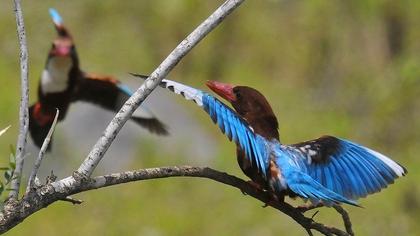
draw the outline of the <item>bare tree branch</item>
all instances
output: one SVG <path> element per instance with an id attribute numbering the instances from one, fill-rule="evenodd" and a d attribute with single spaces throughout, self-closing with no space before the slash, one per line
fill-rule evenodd
<path id="1" fill-rule="evenodd" d="M 317 231 L 326 235 L 351 235 L 341 230 L 316 222 L 311 218 L 304 216 L 299 209 L 292 206 L 284 202 L 274 202 L 268 193 L 262 190 L 256 188 L 247 182 L 234 176 L 208 168 L 182 166 L 180 167 L 167 167 L 143 169 L 135 171 L 130 171 L 95 177 L 88 180 L 82 179 L 77 175 L 73 177 L 80 183 L 77 188 L 58 189 L 59 191 L 54 187 L 54 183 L 48 184 L 36 189 L 36 191 L 30 191 L 21 201 L 13 203 L 13 207 L 7 207 L 0 216 L 0 233 L 5 232 L 35 212 L 51 204 L 56 201 L 62 200 L 71 195 L 82 192 L 129 182 L 171 177 L 198 177 L 211 179 L 224 184 L 237 188 L 242 192 L 257 199 L 282 212 L 294 219 L 298 223 L 308 231 L 312 229 Z"/>
<path id="2" fill-rule="evenodd" d="M 19 115 L 20 126 L 16 149 L 16 168 L 13 174 L 11 185 L 11 190 L 9 194 L 9 198 L 17 199 L 18 197 L 21 179 L 21 175 L 24 163 L 24 158 L 26 150 L 27 136 L 29 124 L 28 103 L 29 98 L 28 77 L 28 54 L 23 16 L 20 0 L 14 0 L 14 8 L 16 19 L 18 37 L 20 48 L 20 56 L 21 78 L 21 95 Z"/>
<path id="3" fill-rule="evenodd" d="M 57 109 L 55 117 L 47 135 L 43 142 L 43 143 L 39 152 L 38 158 L 36 160 L 30 176 L 29 178 L 26 192 L 30 191 L 34 186 L 35 180 L 39 169 L 46 151 L 50 143 L 52 135 L 55 129 L 57 122 L 59 114 L 59 110 Z"/>
<path id="4" fill-rule="evenodd" d="M 79 173 L 89 178 L 122 127 L 132 114 L 146 98 L 159 84 L 187 53 L 195 46 L 209 33 L 224 20 L 224 18 L 240 5 L 245 0 L 227 0 L 211 15 L 202 23 L 175 48 L 142 85 L 126 102 L 108 126 L 87 157 L 81 165 L 78 170 Z"/>
<path id="5" fill-rule="evenodd" d="M 159 178 L 183 176 L 208 178 L 224 184 L 226 184 L 239 189 L 243 192 L 267 204 L 272 207 L 277 209 L 286 214 L 292 218 L 307 230 L 313 229 L 325 234 L 346 235 L 353 235 L 351 228 L 351 223 L 346 211 L 340 206 L 333 207 L 342 215 L 347 215 L 346 224 L 350 223 L 349 229 L 350 231 L 348 234 L 340 230 L 333 227 L 329 227 L 315 222 L 310 218 L 305 217 L 299 210 L 284 202 L 273 202 L 269 194 L 254 187 L 247 182 L 234 176 L 209 168 L 205 168 L 185 166 L 179 167 L 166 167 L 145 169 L 137 171 L 130 171 L 108 175 L 100 176 L 93 178 L 91 182 L 82 187 L 83 191 L 129 182 Z"/>

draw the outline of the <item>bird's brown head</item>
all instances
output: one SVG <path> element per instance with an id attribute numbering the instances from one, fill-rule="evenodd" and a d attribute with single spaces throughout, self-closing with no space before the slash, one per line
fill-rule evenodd
<path id="1" fill-rule="evenodd" d="M 67 29 L 62 23 L 58 23 L 54 22 L 55 27 L 57 32 L 57 36 L 52 43 L 51 48 L 49 52 L 48 62 L 53 61 L 50 59 L 58 59 L 56 60 L 60 65 L 64 66 L 64 64 L 70 65 L 70 67 L 78 68 L 79 62 L 77 53 L 75 45 L 73 39 L 71 35 Z"/>
<path id="2" fill-rule="evenodd" d="M 220 96 L 230 102 L 237 113 L 249 123 L 255 132 L 269 139 L 274 138 L 279 139 L 278 126 L 277 118 L 276 118 L 270 105 L 264 96 L 260 92 L 253 88 L 246 86 L 236 86 L 215 81 L 207 81 L 206 85 L 212 90 Z"/>

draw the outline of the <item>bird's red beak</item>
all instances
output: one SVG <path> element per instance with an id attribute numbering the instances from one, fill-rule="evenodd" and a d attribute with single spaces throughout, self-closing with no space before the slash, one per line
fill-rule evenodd
<path id="1" fill-rule="evenodd" d="M 227 84 L 215 81 L 208 80 L 206 83 L 206 84 L 210 89 L 223 98 L 230 102 L 232 102 L 236 101 L 236 97 L 233 91 L 234 86 L 230 84 Z"/>

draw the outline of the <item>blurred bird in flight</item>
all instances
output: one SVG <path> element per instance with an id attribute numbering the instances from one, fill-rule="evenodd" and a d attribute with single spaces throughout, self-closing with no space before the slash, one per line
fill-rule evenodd
<path id="1" fill-rule="evenodd" d="M 64 26 L 62 18 L 55 9 L 50 9 L 50 13 L 57 32 L 57 37 L 53 42 L 47 58 L 46 64 L 41 76 L 38 89 L 38 101 L 29 108 L 30 120 L 29 128 L 31 136 L 37 146 L 41 146 L 55 117 L 56 109 L 59 109 L 59 121 L 63 120 L 71 103 L 79 101 L 92 103 L 113 112 L 117 112 L 132 94 L 131 90 L 116 79 L 111 76 L 104 76 L 83 72 L 79 66 L 79 59 L 73 39 L 68 29 Z M 155 117 L 150 110 L 142 106 L 134 112 L 131 120 L 138 124 L 152 133 L 160 135 L 167 135 L 168 133 L 165 125 Z"/>

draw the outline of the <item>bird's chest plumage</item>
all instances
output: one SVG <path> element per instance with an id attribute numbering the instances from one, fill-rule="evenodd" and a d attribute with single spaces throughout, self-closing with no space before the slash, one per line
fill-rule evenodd
<path id="1" fill-rule="evenodd" d="M 278 141 L 273 139 L 272 141 L 266 141 L 265 145 L 264 160 L 264 171 L 256 167 L 255 162 L 253 163 L 251 162 L 249 157 L 247 157 L 245 152 L 237 145 L 237 160 L 239 165 L 242 170 L 251 180 L 259 185 L 264 188 L 275 192 L 279 192 L 284 190 L 287 188 L 282 171 L 278 165 L 277 160 L 278 157 L 276 151 L 275 152 L 276 147 L 280 145 Z"/>
<path id="2" fill-rule="evenodd" d="M 41 91 L 44 96 L 50 93 L 60 93 L 68 90 L 70 77 L 70 72 L 72 68 L 72 59 L 68 57 L 60 58 L 61 57 L 50 58 L 46 67 L 42 73 L 41 78 Z"/>
<path id="3" fill-rule="evenodd" d="M 252 166 L 250 161 L 243 150 L 239 147 L 237 147 L 237 160 L 238 164 L 245 175 L 246 175 L 254 182 L 265 188 L 267 185 L 267 183 L 265 179 L 261 173 L 253 166 Z"/>
<path id="4" fill-rule="evenodd" d="M 49 59 L 47 65 L 42 74 L 40 83 L 39 94 L 39 100 L 42 105 L 42 109 L 43 113 L 48 114 L 55 114 L 55 109 L 60 109 L 60 114 L 59 119 L 61 120 L 65 115 L 71 101 L 72 87 L 73 89 L 70 73 L 72 69 L 72 59 L 67 57 L 63 58 L 58 57 Z"/>
<path id="5" fill-rule="evenodd" d="M 270 154 L 269 160 L 268 173 L 268 179 L 269 185 L 271 190 L 279 193 L 284 191 L 287 190 L 287 184 L 285 180 L 284 174 L 281 168 L 281 166 L 279 166 L 279 159 L 280 158 L 273 150 Z"/>
<path id="6" fill-rule="evenodd" d="M 51 93 L 41 97 L 40 98 L 39 100 L 42 105 L 42 109 L 41 109 L 43 114 L 48 114 L 53 116 L 56 112 L 56 108 L 60 111 L 58 119 L 61 120 L 65 117 L 66 114 L 71 101 L 71 98 L 68 92 L 64 92 L 62 93 Z"/>

